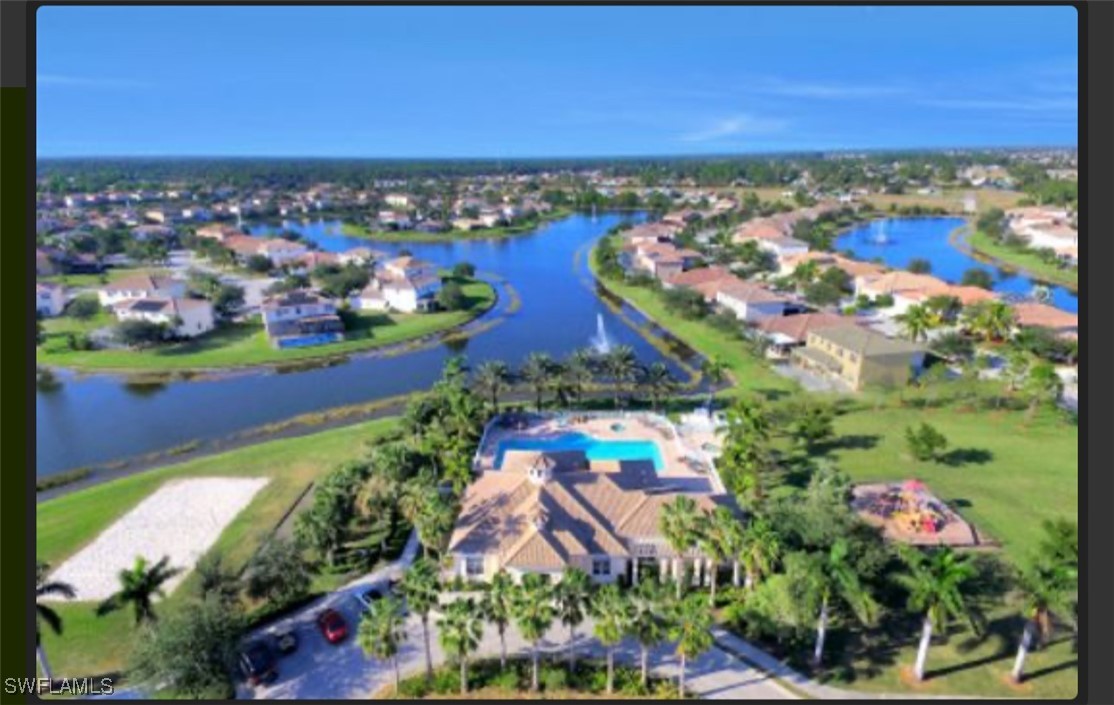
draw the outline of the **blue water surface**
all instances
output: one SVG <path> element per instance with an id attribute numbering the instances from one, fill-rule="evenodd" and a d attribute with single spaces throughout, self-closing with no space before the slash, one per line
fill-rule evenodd
<path id="1" fill-rule="evenodd" d="M 498 443 L 496 451 L 495 468 L 501 468 L 506 450 L 542 451 L 566 451 L 575 450 L 584 451 L 588 461 L 607 460 L 629 461 L 640 460 L 649 460 L 653 462 L 655 470 L 660 471 L 664 463 L 657 443 L 649 440 L 601 440 L 585 434 L 575 432 L 545 439 L 521 438 L 503 440 Z"/>
<path id="2" fill-rule="evenodd" d="M 994 292 L 1021 297 L 1027 297 L 1039 283 L 1051 291 L 1051 304 L 1074 313 L 1078 312 L 1078 295 L 1063 287 L 1046 284 L 987 264 L 960 250 L 949 242 L 949 235 L 964 224 L 965 219 L 957 217 L 918 217 L 884 219 L 862 224 L 836 238 L 834 245 L 838 251 L 851 250 L 856 259 L 869 260 L 881 259 L 887 266 L 905 269 L 914 258 L 927 259 L 932 265 L 931 274 L 950 283 L 959 283 L 967 269 L 976 268 L 989 272 L 994 278 Z"/>

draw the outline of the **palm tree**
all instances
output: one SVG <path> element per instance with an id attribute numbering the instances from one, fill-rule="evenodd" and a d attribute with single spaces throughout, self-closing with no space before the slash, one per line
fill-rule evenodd
<path id="1" fill-rule="evenodd" d="M 940 322 L 939 315 L 925 305 L 910 305 L 905 312 L 896 316 L 895 319 L 900 323 L 905 332 L 913 342 L 926 338 L 929 331 L 939 326 Z"/>
<path id="2" fill-rule="evenodd" d="M 1045 537 L 1040 544 L 1038 556 L 1021 575 L 1019 583 L 1026 601 L 1025 621 L 1017 655 L 1011 675 L 1016 683 L 1023 679 L 1025 660 L 1030 649 L 1043 645 L 1051 632 L 1053 613 L 1074 616 L 1078 577 L 1078 537 L 1076 525 L 1066 521 L 1054 522 L 1046 520 L 1043 525 Z"/>
<path id="3" fill-rule="evenodd" d="M 411 520 L 416 531 L 423 550 L 423 557 L 428 557 L 430 548 L 440 551 L 447 535 L 452 528 L 455 517 L 454 509 L 437 490 L 434 488 L 426 493 L 424 501 L 417 505 L 417 509 Z"/>
<path id="4" fill-rule="evenodd" d="M 553 367 L 553 359 L 546 353 L 536 352 L 529 355 L 521 371 L 521 376 L 533 387 L 536 397 L 536 408 L 540 413 L 542 406 L 544 393 L 550 383 L 550 374 Z"/>
<path id="5" fill-rule="evenodd" d="M 44 621 L 55 635 L 61 635 L 63 631 L 63 623 L 61 618 L 55 610 L 39 599 L 44 597 L 58 596 L 73 600 L 76 596 L 76 590 L 66 582 L 48 580 L 49 564 L 39 562 L 36 567 L 36 656 L 43 674 L 48 681 L 52 681 L 52 674 L 41 639 L 41 625 Z"/>
<path id="6" fill-rule="evenodd" d="M 419 615 L 422 624 L 426 663 L 426 682 L 432 681 L 433 671 L 429 629 L 429 615 L 434 606 L 438 605 L 440 589 L 437 569 L 434 563 L 427 558 L 421 558 L 414 562 L 406 571 L 400 583 L 400 589 L 410 610 Z"/>
<path id="7" fill-rule="evenodd" d="M 575 567 L 567 568 L 555 589 L 556 609 L 558 618 L 568 629 L 567 652 L 568 668 L 571 675 L 574 665 L 574 652 L 575 628 L 583 622 L 588 607 L 591 594 L 591 582 L 587 573 L 582 569 Z"/>
<path id="8" fill-rule="evenodd" d="M 400 683 L 400 673 L 398 661 L 398 651 L 405 636 L 402 604 L 394 595 L 388 595 L 374 602 L 363 615 L 359 625 L 357 639 L 359 645 L 365 654 L 381 661 L 391 661 L 394 671 L 396 697 L 399 693 Z"/>
<path id="9" fill-rule="evenodd" d="M 739 497 L 756 506 L 761 505 L 764 499 L 764 475 L 772 465 L 769 444 L 771 422 L 769 413 L 760 401 L 752 399 L 741 398 L 727 411 L 727 423 L 722 431 L 724 435 L 723 448 L 719 466 L 728 485 Z"/>
<path id="10" fill-rule="evenodd" d="M 963 586 L 977 574 L 969 556 L 955 553 L 947 546 L 926 554 L 905 545 L 899 555 L 908 568 L 907 573 L 896 576 L 897 581 L 909 591 L 908 605 L 911 610 L 923 614 L 922 633 L 914 670 L 917 681 L 924 680 L 927 655 L 934 629 L 945 630 L 950 620 L 957 619 L 976 632 L 977 626 L 963 595 Z"/>
<path id="11" fill-rule="evenodd" d="M 482 362 L 477 368 L 472 383 L 491 400 L 492 413 L 498 412 L 499 395 L 508 385 L 510 377 L 510 369 L 505 362 L 498 360 Z"/>
<path id="12" fill-rule="evenodd" d="M 198 596 L 203 600 L 211 596 L 216 598 L 225 603 L 235 602 L 239 596 L 242 586 L 239 577 L 225 567 L 222 554 L 215 551 L 207 554 L 198 561 L 194 570 L 198 577 L 197 586 Z"/>
<path id="13" fill-rule="evenodd" d="M 638 366 L 637 358 L 633 348 L 627 345 L 616 345 L 603 359 L 603 366 L 607 374 L 611 379 L 614 386 L 613 397 L 615 407 L 619 409 L 620 397 L 620 392 L 624 389 L 624 385 L 631 383 L 637 378 Z"/>
<path id="14" fill-rule="evenodd" d="M 688 659 L 698 656 L 711 648 L 713 641 L 711 632 L 712 622 L 711 610 L 699 595 L 693 594 L 676 604 L 675 614 L 670 631 L 670 638 L 677 642 L 675 653 L 680 657 L 680 668 L 678 676 L 678 692 L 681 699 L 685 698 L 685 678 Z"/>
<path id="15" fill-rule="evenodd" d="M 647 367 L 641 381 L 648 391 L 651 398 L 653 411 L 657 411 L 661 398 L 670 395 L 677 387 L 677 381 L 666 365 L 658 360 Z"/>
<path id="16" fill-rule="evenodd" d="M 690 549 L 697 539 L 700 520 L 695 501 L 686 495 L 678 495 L 673 502 L 664 506 L 661 519 L 661 531 L 675 554 L 673 569 L 676 585 L 676 596 L 679 600 L 683 592 L 684 575 L 684 554 Z"/>
<path id="17" fill-rule="evenodd" d="M 482 637 L 482 622 L 475 603 L 471 598 L 457 600 L 446 606 L 443 617 L 438 621 L 441 643 L 446 652 L 454 655 L 459 661 L 461 694 L 467 694 L 467 656 L 476 650 Z"/>
<path id="18" fill-rule="evenodd" d="M 582 348 L 575 350 L 564 363 L 564 374 L 567 380 L 573 387 L 577 404 L 582 403 L 584 387 L 593 380 L 594 353 L 588 349 Z"/>
<path id="19" fill-rule="evenodd" d="M 729 368 L 726 362 L 718 357 L 712 357 L 704 360 L 702 364 L 702 374 L 709 384 L 708 399 L 708 407 L 711 409 L 714 397 L 714 388 L 725 381 Z"/>
<path id="20" fill-rule="evenodd" d="M 1037 362 L 1030 368 L 1024 384 L 1024 390 L 1030 400 L 1026 416 L 1030 420 L 1042 403 L 1054 403 L 1059 397 L 1063 389 L 1063 383 L 1052 364 L 1047 362 Z"/>
<path id="21" fill-rule="evenodd" d="M 648 663 L 649 651 L 665 640 L 669 629 L 669 623 L 664 610 L 666 595 L 661 585 L 651 581 L 644 581 L 633 591 L 632 612 L 627 625 L 627 633 L 638 641 L 640 648 L 641 682 L 644 688 L 648 683 Z"/>
<path id="22" fill-rule="evenodd" d="M 1003 340 L 1010 335 L 1015 323 L 1015 314 L 1012 308 L 1006 303 L 1002 301 L 986 301 L 965 308 L 961 317 L 963 326 L 970 332 L 979 335 L 985 341 Z"/>
<path id="23" fill-rule="evenodd" d="M 862 584 L 851 560 L 848 543 L 840 538 L 832 546 L 827 554 L 814 557 L 810 564 L 809 581 L 813 590 L 819 597 L 820 611 L 817 627 L 817 637 L 813 658 L 813 667 L 819 667 L 821 663 L 832 603 L 838 600 L 848 607 L 853 615 L 864 625 L 871 625 L 876 621 L 879 608 L 877 603 Z"/>
<path id="24" fill-rule="evenodd" d="M 153 609 L 153 597 L 164 596 L 161 586 L 168 580 L 178 574 L 182 569 L 168 567 L 170 556 L 166 556 L 148 569 L 146 558 L 138 557 L 132 569 L 121 570 L 118 575 L 121 589 L 100 604 L 95 611 L 98 616 L 103 616 L 120 608 L 129 603 L 133 606 L 136 624 L 156 621 L 157 617 Z"/>
<path id="25" fill-rule="evenodd" d="M 743 551 L 740 557 L 743 564 L 746 576 L 745 585 L 749 590 L 755 587 L 762 577 L 771 573 L 781 555 L 780 539 L 770 523 L 765 518 L 757 518 L 750 523 L 744 532 L 743 541 Z"/>
<path id="26" fill-rule="evenodd" d="M 480 604 L 480 610 L 486 620 L 495 624 L 500 641 L 500 664 L 501 670 L 505 670 L 506 664 L 506 643 L 505 638 L 506 628 L 512 617 L 514 594 L 514 584 L 511 578 L 504 570 L 500 570 L 492 578 L 489 589 L 485 593 Z"/>
<path id="27" fill-rule="evenodd" d="M 714 510 L 705 513 L 701 520 L 698 533 L 698 542 L 709 563 L 708 568 L 710 583 L 709 604 L 714 608 L 718 579 L 718 568 L 729 557 L 733 555 L 732 551 L 736 544 L 736 535 L 741 535 L 741 524 L 733 512 L 727 506 L 717 506 Z"/>
<path id="28" fill-rule="evenodd" d="M 516 625 L 524 638 L 532 644 L 532 671 L 531 690 L 536 693 L 539 688 L 538 676 L 539 660 L 539 642 L 552 624 L 555 614 L 552 598 L 552 588 L 543 575 L 528 572 L 523 578 L 515 593 L 513 603 L 513 615 Z"/>
<path id="29" fill-rule="evenodd" d="M 631 605 L 615 584 L 609 584 L 600 588 L 591 602 L 592 613 L 595 618 L 594 633 L 607 650 L 607 686 L 606 691 L 609 696 L 613 693 L 614 667 L 614 648 L 622 639 L 632 618 Z"/>

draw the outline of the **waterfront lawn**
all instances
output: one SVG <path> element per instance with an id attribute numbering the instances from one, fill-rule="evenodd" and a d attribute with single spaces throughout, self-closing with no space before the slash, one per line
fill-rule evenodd
<path id="1" fill-rule="evenodd" d="M 209 476 L 230 477 L 267 477 L 271 480 L 224 530 L 213 549 L 221 552 L 230 568 L 239 569 L 245 564 L 311 482 L 340 463 L 360 457 L 366 450 L 366 444 L 397 429 L 397 418 L 385 418 L 296 438 L 275 440 L 128 476 L 38 503 L 36 515 L 36 559 L 58 566 L 165 482 L 173 479 Z M 57 676 L 83 676 L 122 669 L 136 634 L 128 609 L 102 618 L 95 617 L 93 603 L 57 604 L 65 625 L 61 637 L 45 629 L 42 638 Z M 194 590 L 192 574 L 167 599 L 167 608 Z"/>
<path id="2" fill-rule="evenodd" d="M 659 292 L 646 288 L 632 285 L 617 279 L 602 276 L 596 267 L 594 250 L 588 254 L 590 269 L 613 293 L 625 299 L 658 324 L 683 341 L 705 357 L 720 359 L 727 364 L 734 382 L 734 389 L 729 393 L 753 392 L 774 396 L 797 389 L 796 383 L 772 371 L 768 363 L 750 352 L 743 341 L 729 338 L 706 321 L 686 319 L 667 310 Z"/>
<path id="3" fill-rule="evenodd" d="M 38 363 L 68 368 L 137 371 L 175 371 L 272 365 L 345 355 L 415 339 L 464 324 L 493 306 L 497 296 L 492 286 L 479 280 L 467 280 L 462 287 L 468 304 L 463 310 L 428 313 L 402 314 L 368 311 L 352 311 L 345 340 L 337 343 L 294 349 L 276 349 L 270 343 L 259 319 L 243 323 L 230 323 L 194 340 L 158 346 L 144 350 L 116 349 L 73 351 L 67 347 L 66 333 L 74 331 L 75 325 L 81 323 L 90 329 L 115 323 L 110 315 L 99 316 L 88 322 L 78 322 L 73 319 L 56 319 L 44 322 L 46 339 L 37 352 Z"/>
<path id="4" fill-rule="evenodd" d="M 110 267 L 102 274 L 60 274 L 45 276 L 40 275 L 36 277 L 36 281 L 57 283 L 72 288 L 98 288 L 106 284 L 111 283 L 132 275 L 155 271 L 147 267 Z"/>
<path id="5" fill-rule="evenodd" d="M 1050 264 L 1041 259 L 1034 251 L 1026 248 L 1017 248 L 1009 247 L 996 241 L 984 232 L 976 231 L 967 236 L 966 243 L 974 251 L 998 260 L 1010 267 L 1025 271 L 1036 279 L 1065 286 L 1074 290 L 1078 288 L 1078 267 L 1062 268 L 1054 264 Z"/>
<path id="6" fill-rule="evenodd" d="M 364 225 L 346 222 L 342 224 L 342 234 L 352 237 L 359 237 L 384 242 L 440 242 L 456 240 L 495 240 L 532 232 L 544 223 L 565 218 L 573 212 L 568 209 L 554 209 L 551 213 L 538 215 L 534 220 L 513 225 L 469 230 L 454 229 L 442 232 L 433 233 L 415 230 L 392 231 L 388 230 L 372 230 Z"/>

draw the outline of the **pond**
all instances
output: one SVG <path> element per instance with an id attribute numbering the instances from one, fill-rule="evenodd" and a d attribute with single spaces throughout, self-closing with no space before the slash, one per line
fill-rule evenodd
<path id="1" fill-rule="evenodd" d="M 342 236 L 339 221 L 293 221 L 256 230 L 294 229 L 331 252 L 363 246 L 395 253 L 407 248 L 416 256 L 447 266 L 466 260 L 495 282 L 501 298 L 496 307 L 471 325 L 474 337 L 446 340 L 412 353 L 356 356 L 332 365 L 281 373 L 272 370 L 230 373 L 189 380 L 135 382 L 111 375 L 58 372 L 59 384 L 38 390 L 36 408 L 37 471 L 40 476 L 171 448 L 191 441 L 224 438 L 236 432 L 310 412 L 376 400 L 427 388 L 438 376 L 447 357 L 463 353 L 473 365 L 489 359 L 501 359 L 517 367 L 531 351 L 544 351 L 559 358 L 589 344 L 602 324 L 611 343 L 632 345 L 643 364 L 664 358 L 659 351 L 626 323 L 644 324 L 636 312 L 599 298 L 586 267 L 589 246 L 611 227 L 625 220 L 641 220 L 642 214 L 602 214 L 597 218 L 581 214 L 540 226 L 535 232 L 499 240 L 476 240 L 436 243 L 387 243 Z M 673 340 L 665 340 L 669 349 L 687 357 L 694 354 Z M 673 360 L 665 360 L 675 375 L 684 380 L 688 376 Z M 520 301 L 520 307 L 511 306 L 511 288 Z"/>
<path id="2" fill-rule="evenodd" d="M 850 250 L 858 260 L 870 260 L 881 259 L 887 266 L 906 269 L 912 259 L 921 257 L 932 264 L 931 274 L 950 283 L 959 283 L 967 269 L 976 268 L 989 272 L 994 279 L 993 289 L 1010 297 L 1028 297 L 1038 285 L 1047 287 L 1051 294 L 1051 304 L 1074 313 L 1078 311 L 1078 299 L 1076 294 L 1063 287 L 1043 283 L 1015 273 L 1003 270 L 979 260 L 955 247 L 949 240 L 951 233 L 965 224 L 965 219 L 956 217 L 919 217 L 876 220 L 856 227 L 835 239 L 834 248 L 840 251 Z"/>

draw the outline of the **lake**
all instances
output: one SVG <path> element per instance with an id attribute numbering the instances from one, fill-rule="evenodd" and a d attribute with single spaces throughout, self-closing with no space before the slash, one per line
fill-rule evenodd
<path id="1" fill-rule="evenodd" d="M 501 240 L 474 240 L 437 243 L 387 243 L 343 236 L 336 221 L 292 221 L 279 226 L 258 226 L 256 232 L 290 228 L 317 242 L 323 250 L 339 251 L 362 245 L 396 254 L 406 248 L 416 256 L 447 266 L 463 261 L 474 263 L 481 274 L 493 276 L 501 297 L 497 306 L 472 325 L 482 330 L 470 339 L 441 342 L 425 349 L 394 356 L 361 355 L 331 366 L 292 372 L 260 371 L 232 372 L 202 379 L 138 385 L 114 375 L 59 372 L 60 387 L 37 392 L 36 415 L 37 473 L 41 476 L 171 448 L 195 440 L 210 440 L 297 415 L 338 406 L 361 403 L 427 388 L 438 376 L 447 357 L 463 353 L 473 365 L 488 359 L 501 359 L 517 367 L 530 352 L 543 351 L 560 358 L 587 344 L 596 333 L 599 316 L 612 342 L 631 345 L 643 363 L 664 359 L 657 349 L 623 321 L 597 294 L 587 266 L 588 247 L 611 227 L 623 221 L 642 220 L 642 215 L 601 214 L 598 218 L 577 215 L 540 226 L 536 231 Z M 508 284 L 522 301 L 518 311 L 509 311 Z M 686 378 L 683 369 L 671 360 L 665 360 L 676 376 Z M 642 324 L 638 313 L 624 307 L 624 316 Z M 681 355 L 693 356 L 691 351 L 679 346 Z"/>
<path id="2" fill-rule="evenodd" d="M 965 219 L 956 217 L 919 217 L 876 220 L 856 227 L 835 239 L 834 248 L 840 251 L 851 250 L 858 260 L 873 260 L 879 257 L 888 266 L 905 269 L 913 258 L 923 258 L 932 263 L 931 274 L 950 283 L 959 283 L 966 269 L 977 268 L 989 272 L 994 278 L 994 290 L 1010 296 L 1028 296 L 1039 283 L 1049 288 L 1052 295 L 1050 303 L 1062 309 L 1078 313 L 1078 296 L 1066 288 L 1042 283 L 982 262 L 949 243 L 949 235 L 965 223 Z"/>

